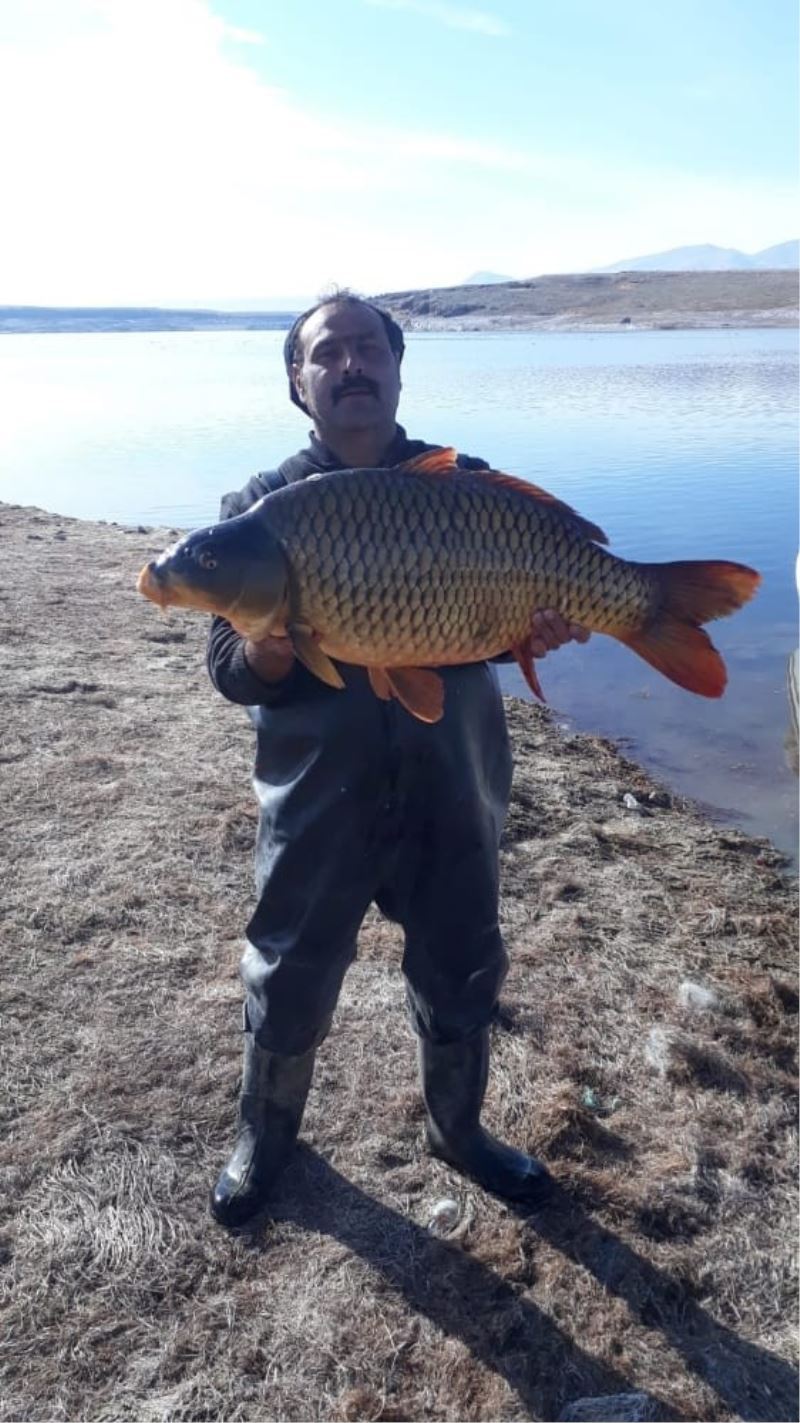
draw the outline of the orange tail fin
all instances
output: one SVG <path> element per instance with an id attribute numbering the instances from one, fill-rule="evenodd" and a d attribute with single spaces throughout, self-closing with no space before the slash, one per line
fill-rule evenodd
<path id="1" fill-rule="evenodd" d="M 725 663 L 700 624 L 732 613 L 752 597 L 761 581 L 760 575 L 746 566 L 726 561 L 684 561 L 649 566 L 661 586 L 662 596 L 660 611 L 647 626 L 631 633 L 617 634 L 618 638 L 669 679 L 688 690 L 710 698 L 721 697 L 727 681 Z"/>

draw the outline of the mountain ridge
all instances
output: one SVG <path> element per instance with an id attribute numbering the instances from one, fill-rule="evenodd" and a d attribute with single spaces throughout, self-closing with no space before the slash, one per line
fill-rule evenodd
<path id="1" fill-rule="evenodd" d="M 786 270 L 800 267 L 800 240 L 792 239 L 750 254 L 735 248 L 724 248 L 711 244 L 684 246 L 642 256 L 624 259 L 605 266 L 589 269 L 597 273 L 609 273 L 625 271 L 721 271 L 744 270 Z"/>

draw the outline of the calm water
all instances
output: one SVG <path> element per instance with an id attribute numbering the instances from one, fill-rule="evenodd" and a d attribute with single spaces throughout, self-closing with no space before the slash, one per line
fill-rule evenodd
<path id="1" fill-rule="evenodd" d="M 729 666 L 730 686 L 721 702 L 710 703 L 675 688 L 626 650 L 601 637 L 549 657 L 539 671 L 547 697 L 565 723 L 627 740 L 627 749 L 673 786 L 718 809 L 726 819 L 795 853 L 797 785 L 786 764 L 786 660 L 798 637 L 793 565 L 797 549 L 797 333 L 785 330 L 597 334 L 428 334 L 409 337 L 401 417 L 411 435 L 453 445 L 550 488 L 608 531 L 615 552 L 642 560 L 729 556 L 760 568 L 765 582 L 752 606 L 712 630 Z M 189 527 L 216 517 L 220 493 L 241 485 L 254 470 L 270 467 L 304 443 L 307 421 L 288 403 L 280 356 L 281 332 L 199 332 L 195 333 L 7 336 L 0 338 L 0 499 L 87 518 Z M 521 677 L 513 669 L 503 675 L 509 689 L 522 692 Z"/>

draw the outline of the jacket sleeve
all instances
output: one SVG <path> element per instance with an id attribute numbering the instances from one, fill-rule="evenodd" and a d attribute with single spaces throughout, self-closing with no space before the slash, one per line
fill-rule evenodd
<path id="1" fill-rule="evenodd" d="M 223 617 L 212 618 L 207 647 L 207 668 L 212 682 L 217 691 L 230 702 L 243 706 L 276 705 L 291 700 L 299 670 L 296 663 L 286 677 L 275 683 L 266 683 L 254 673 L 247 663 L 244 654 L 244 639 Z M 256 475 L 242 490 L 227 494 L 221 499 L 220 521 L 242 514 L 261 498 L 283 485 L 283 478 L 275 474 Z"/>

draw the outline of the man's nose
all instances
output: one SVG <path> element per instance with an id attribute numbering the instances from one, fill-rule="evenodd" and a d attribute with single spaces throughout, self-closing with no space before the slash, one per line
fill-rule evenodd
<path id="1" fill-rule="evenodd" d="M 344 353 L 343 369 L 351 375 L 361 374 L 363 367 L 362 357 L 358 351 L 354 349 L 346 349 Z"/>

